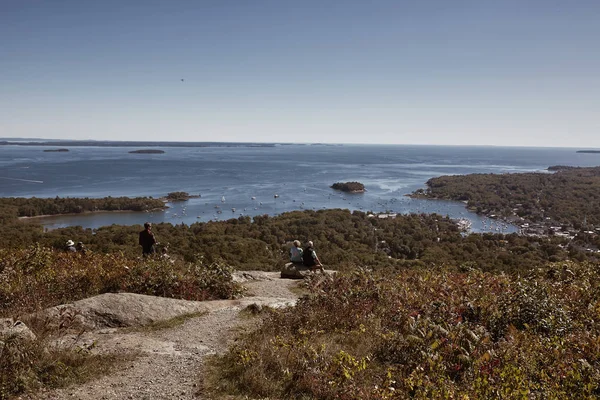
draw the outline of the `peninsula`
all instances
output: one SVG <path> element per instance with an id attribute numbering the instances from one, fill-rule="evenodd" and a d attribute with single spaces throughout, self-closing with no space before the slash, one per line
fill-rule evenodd
<path id="1" fill-rule="evenodd" d="M 480 214 L 503 219 L 515 223 L 520 223 L 532 233 L 545 233 L 550 230 L 555 231 L 583 230 L 590 231 L 600 226 L 600 204 L 597 200 L 600 183 L 600 167 L 590 167 L 586 168 L 562 166 L 549 167 L 554 173 L 474 174 L 468 175 L 435 177 L 427 181 L 427 188 L 415 191 L 410 196 L 416 198 L 439 199 L 462 201 L 466 203 L 468 208 Z"/>

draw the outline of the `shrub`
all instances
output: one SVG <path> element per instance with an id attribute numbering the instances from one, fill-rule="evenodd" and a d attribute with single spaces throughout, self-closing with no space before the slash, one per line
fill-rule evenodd
<path id="1" fill-rule="evenodd" d="M 407 270 L 394 277 L 361 270 L 327 280 L 316 279 L 310 283 L 311 295 L 300 300 L 294 309 L 271 310 L 258 330 L 242 336 L 228 352 L 212 360 L 207 386 L 213 390 L 259 397 L 279 398 L 366 399 L 399 398 L 594 398 L 600 395 L 600 325 L 597 314 L 600 309 L 600 284 L 594 277 L 600 267 L 590 264 L 568 264 L 533 270 L 527 277 L 496 275 L 470 268 L 467 272 L 450 272 L 446 270 Z"/>

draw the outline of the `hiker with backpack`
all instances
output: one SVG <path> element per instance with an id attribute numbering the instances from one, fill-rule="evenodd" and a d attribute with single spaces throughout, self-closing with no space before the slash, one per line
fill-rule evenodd
<path id="1" fill-rule="evenodd" d="M 304 249 L 302 257 L 304 266 L 311 267 L 309 268 L 313 271 L 318 269 L 322 272 L 324 272 L 324 269 L 313 247 L 313 241 L 308 241 L 305 249 Z"/>

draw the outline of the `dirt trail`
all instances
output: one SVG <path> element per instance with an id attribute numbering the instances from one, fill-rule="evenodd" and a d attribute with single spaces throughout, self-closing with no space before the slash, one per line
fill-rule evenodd
<path id="1" fill-rule="evenodd" d="M 215 302 L 208 313 L 188 319 L 181 325 L 171 328 L 154 331 L 140 330 L 106 329 L 86 334 L 83 340 L 96 342 L 93 352 L 120 354 L 139 353 L 138 357 L 113 373 L 91 381 L 79 386 L 38 393 L 29 398 L 38 399 L 79 399 L 83 400 L 104 399 L 205 399 L 200 389 L 202 364 L 206 355 L 223 352 L 238 331 L 251 324 L 250 319 L 240 317 L 240 310 L 252 303 L 252 299 L 260 299 L 260 303 L 275 306 L 283 306 L 298 297 L 290 289 L 298 286 L 298 281 L 279 278 L 279 273 L 268 272 L 247 271 L 236 273 L 236 280 L 240 281 L 248 290 L 247 296 L 242 302 L 237 300 Z"/>

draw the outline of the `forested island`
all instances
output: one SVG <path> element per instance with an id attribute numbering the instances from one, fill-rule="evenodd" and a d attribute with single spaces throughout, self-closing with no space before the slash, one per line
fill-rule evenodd
<path id="1" fill-rule="evenodd" d="M 577 153 L 584 153 L 599 154 L 600 152 L 600 150 L 578 150 Z"/>
<path id="2" fill-rule="evenodd" d="M 341 182 L 337 182 L 330 186 L 334 189 L 345 192 L 352 193 L 361 193 L 365 192 L 365 188 L 363 184 L 359 182 L 347 182 L 343 183 Z"/>
<path id="3" fill-rule="evenodd" d="M 98 211 L 147 211 L 151 210 L 164 209 L 165 205 L 162 200 L 149 197 L 140 197 L 136 198 L 122 197 L 109 197 L 102 198 L 63 198 L 59 197 L 51 198 L 0 198 L 0 221 L 7 220 L 16 217 L 30 217 L 65 214 L 74 214 Z"/>
<path id="4" fill-rule="evenodd" d="M 189 193 L 182 191 L 178 191 L 176 192 L 172 192 L 168 193 L 164 200 L 172 202 L 175 201 L 186 201 L 192 198 L 199 198 L 202 196 L 198 195 L 190 195 Z"/>
<path id="5" fill-rule="evenodd" d="M 162 150 L 150 149 L 144 149 L 142 150 L 138 150 L 130 151 L 127 153 L 134 154 L 163 154 L 166 152 Z"/>
<path id="6" fill-rule="evenodd" d="M 59 148 L 61 149 L 46 149 L 42 151 L 44 152 L 69 152 L 69 149 L 63 148 Z"/>

